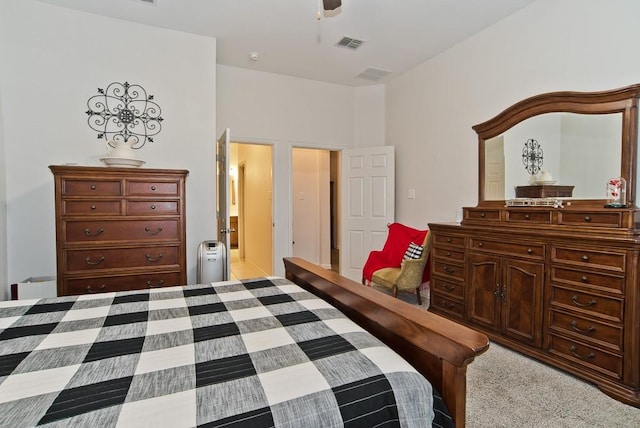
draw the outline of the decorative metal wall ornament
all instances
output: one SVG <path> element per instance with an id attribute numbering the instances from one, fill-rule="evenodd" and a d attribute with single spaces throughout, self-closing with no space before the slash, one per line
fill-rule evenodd
<path id="1" fill-rule="evenodd" d="M 531 175 L 535 175 L 541 168 L 543 164 L 543 151 L 536 139 L 528 139 L 524 145 L 522 152 L 522 159 L 526 169 Z"/>
<path id="2" fill-rule="evenodd" d="M 106 89 L 98 88 L 99 94 L 91 97 L 87 102 L 89 108 L 86 112 L 90 128 L 98 132 L 98 139 L 106 138 L 109 146 L 115 147 L 114 142 L 129 142 L 131 148 L 139 149 L 148 141 L 153 143 L 153 137 L 161 131 L 161 125 L 162 119 L 160 106 L 154 100 L 154 95 L 147 95 L 146 90 L 140 85 L 134 84 L 114 82 L 108 85 Z"/>

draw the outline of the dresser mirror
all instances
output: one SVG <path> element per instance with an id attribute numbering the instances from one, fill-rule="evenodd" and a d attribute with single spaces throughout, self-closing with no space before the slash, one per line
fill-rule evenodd
<path id="1" fill-rule="evenodd" d="M 623 177 L 627 182 L 627 200 L 630 207 L 635 206 L 635 192 L 638 114 L 637 107 L 640 94 L 640 84 L 629 87 L 600 92 L 558 92 L 543 94 L 526 99 L 510 107 L 492 119 L 473 127 L 479 137 L 479 205 L 502 203 L 506 200 L 518 197 L 516 190 L 517 186 L 540 185 L 573 186 L 570 201 L 583 201 L 603 206 L 605 202 L 605 188 L 607 180 L 614 177 Z M 544 181 L 535 181 L 523 160 L 523 146 L 532 140 L 540 147 L 538 155 L 544 157 L 539 163 L 540 172 L 546 172 Z"/>

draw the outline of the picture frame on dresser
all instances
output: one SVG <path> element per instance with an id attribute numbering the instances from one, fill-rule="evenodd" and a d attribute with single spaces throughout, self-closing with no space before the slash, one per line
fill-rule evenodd
<path id="1" fill-rule="evenodd" d="M 56 232 L 57 288 L 58 296 L 151 288 L 186 284 L 186 248 L 185 181 L 189 171 L 184 170 L 114 167 L 100 167 L 51 165 L 50 169 L 54 176 Z"/>
<path id="2" fill-rule="evenodd" d="M 487 121 L 473 127 L 477 134 L 479 152 L 478 205 L 464 208 L 461 223 L 428 224 L 434 236 L 432 255 L 431 311 L 483 332 L 495 341 L 593 383 L 606 394 L 629 405 L 640 407 L 640 233 L 636 192 L 639 85 L 598 92 L 554 92 L 533 96 L 517 103 Z M 585 135 L 598 134 L 608 126 L 613 133 L 595 142 L 583 142 L 579 137 L 563 148 L 547 146 L 545 161 L 555 152 L 582 154 L 603 153 L 587 170 L 593 175 L 624 178 L 627 182 L 627 206 L 618 208 L 606 208 L 605 179 L 599 179 L 590 190 L 588 179 L 572 172 L 578 168 L 558 166 L 558 184 L 576 186 L 571 197 L 535 198 L 529 200 L 507 199 L 512 186 L 527 186 L 528 182 L 490 182 L 488 142 L 497 140 L 507 145 L 506 133 L 526 122 L 528 135 L 537 132 L 529 121 L 553 114 L 554 119 L 588 123 Z M 505 163 L 518 161 L 522 159 L 505 159 Z"/>

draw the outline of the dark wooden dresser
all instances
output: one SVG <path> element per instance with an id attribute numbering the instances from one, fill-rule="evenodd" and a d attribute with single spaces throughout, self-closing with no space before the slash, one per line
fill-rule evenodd
<path id="1" fill-rule="evenodd" d="M 604 209 L 597 211 L 574 210 L 570 209 L 505 207 L 500 209 L 465 208 L 463 224 L 429 224 L 434 240 L 432 251 L 431 311 L 485 332 L 491 339 L 594 382 L 605 392 L 628 403 L 639 406 L 640 358 L 640 238 L 624 234 L 634 214 L 632 210 Z M 563 226 L 562 221 L 567 218 L 575 220 L 571 226 Z M 612 219 L 617 219 L 617 233 L 613 232 Z M 579 232 L 578 218 L 582 221 L 583 232 Z M 528 223 L 513 218 L 532 218 Z"/>
<path id="2" fill-rule="evenodd" d="M 640 407 L 640 210 L 636 204 L 638 144 L 638 112 L 640 84 L 629 87 L 594 93 L 562 92 L 537 95 L 515 104 L 488 121 L 472 127 L 478 133 L 479 151 L 478 205 L 464 208 L 462 223 L 428 224 L 433 235 L 431 293 L 431 311 L 486 333 L 493 340 L 595 384 L 605 393 L 625 403 Z M 572 128 L 584 132 L 571 134 L 572 153 L 585 152 L 598 161 L 592 168 L 580 167 L 590 175 L 607 168 L 627 181 L 626 206 L 608 209 L 609 200 L 603 198 L 606 178 L 593 182 L 586 176 L 576 175 L 570 180 L 585 198 L 559 198 L 555 195 L 525 195 L 527 199 L 499 199 L 491 173 L 496 143 L 512 144 L 504 152 L 506 161 L 521 167 L 522 156 L 505 156 L 515 152 L 513 144 L 522 145 L 522 139 L 508 142 L 505 136 L 510 132 L 536 136 L 543 131 L 528 122 L 524 128 L 514 129 L 530 119 L 542 120 L 546 115 L 555 124 L 588 124 L 585 128 Z M 590 146 L 587 139 L 607 128 L 616 131 Z M 501 187 L 506 190 L 518 183 L 505 180 Z M 616 126 L 608 127 L 606 121 L 614 118 Z M 554 157 L 552 149 L 544 155 Z M 549 149 L 554 143 L 544 140 Z M 570 162 L 564 171 L 573 170 Z"/>
<path id="3" fill-rule="evenodd" d="M 55 194 L 57 268 L 57 290 L 59 296 L 68 295 L 129 290 L 186 284 L 185 181 L 188 171 L 181 170 L 70 166 L 49 166 L 54 175 Z"/>

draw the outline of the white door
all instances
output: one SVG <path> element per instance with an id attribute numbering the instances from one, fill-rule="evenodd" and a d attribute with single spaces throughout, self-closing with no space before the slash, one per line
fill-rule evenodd
<path id="1" fill-rule="evenodd" d="M 370 251 L 382 249 L 387 236 L 387 224 L 392 223 L 395 217 L 395 159 L 393 146 L 378 147 L 348 150 L 343 151 L 341 172 L 342 194 L 342 228 L 340 254 L 340 274 L 359 282 L 362 278 L 362 269 Z"/>
<path id="2" fill-rule="evenodd" d="M 229 280 L 231 272 L 230 259 L 230 220 L 229 207 L 230 203 L 229 192 L 229 158 L 230 136 L 230 129 L 227 128 L 217 141 L 216 150 L 217 188 L 216 208 L 217 220 L 217 239 L 223 246 L 226 253 L 223 258 L 224 262 L 224 273 L 223 280 Z"/>

